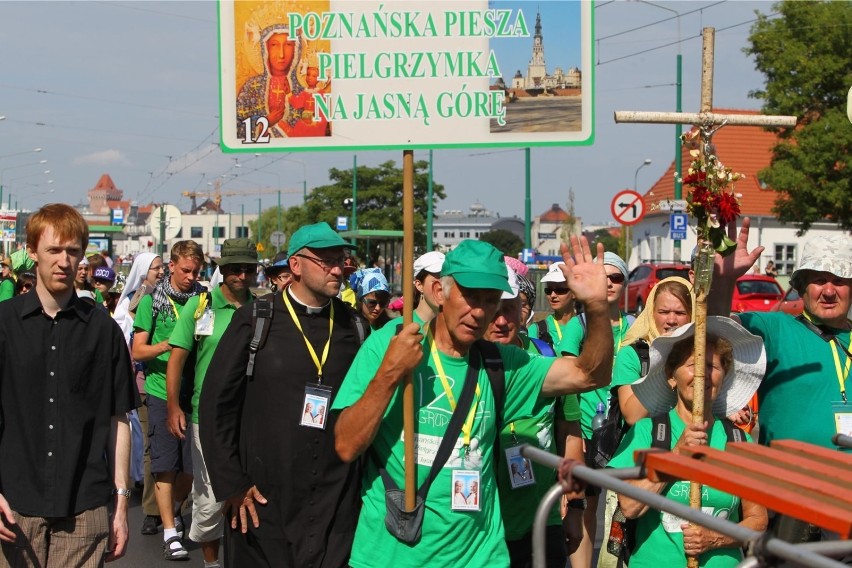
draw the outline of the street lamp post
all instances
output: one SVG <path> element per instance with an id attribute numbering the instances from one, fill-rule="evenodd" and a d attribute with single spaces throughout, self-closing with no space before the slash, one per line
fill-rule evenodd
<path id="1" fill-rule="evenodd" d="M 678 30 L 678 51 L 676 61 L 676 112 L 682 112 L 682 65 L 681 42 L 681 33 L 680 12 L 671 8 L 644 0 L 638 0 L 642 3 L 677 14 L 676 15 Z M 681 146 L 682 124 L 675 124 L 675 169 L 674 192 L 674 200 L 682 200 L 682 159 Z M 680 240 L 675 240 L 673 244 L 673 260 L 680 263 L 682 255 Z"/>
<path id="2" fill-rule="evenodd" d="M 34 162 L 27 163 L 0 169 L 0 204 L 2 204 L 3 192 L 3 175 L 5 171 L 34 165 L 45 164 L 49 162 L 45 159 Z M 48 170 L 46 173 L 50 172 Z"/>
<path id="3" fill-rule="evenodd" d="M 38 147 L 33 149 L 25 151 L 8 154 L 0 156 L 0 159 L 31 153 L 37 153 L 42 152 L 43 149 L 40 147 Z"/>
<path id="4" fill-rule="evenodd" d="M 632 251 L 632 238 L 630 234 L 630 226 L 625 225 L 625 262 L 629 263 Z M 652 162 L 651 158 L 646 158 L 641 165 L 637 167 L 634 173 L 634 180 L 633 189 L 638 192 L 638 174 L 641 169 L 651 164 Z M 628 311 L 628 295 L 625 293 L 624 297 L 625 311 Z"/>

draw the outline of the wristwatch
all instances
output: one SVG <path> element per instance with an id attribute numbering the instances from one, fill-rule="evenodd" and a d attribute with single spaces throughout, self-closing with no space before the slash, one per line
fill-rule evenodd
<path id="1" fill-rule="evenodd" d="M 118 489 L 113 489 L 112 494 L 115 495 L 121 495 L 129 499 L 130 498 L 132 494 L 131 490 L 124 488 L 116 488 Z"/>

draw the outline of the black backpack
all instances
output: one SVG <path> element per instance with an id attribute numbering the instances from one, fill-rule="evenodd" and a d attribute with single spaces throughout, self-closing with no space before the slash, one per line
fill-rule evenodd
<path id="1" fill-rule="evenodd" d="M 546 318 L 535 322 L 538 330 L 538 338 L 548 344 L 552 348 L 554 347 L 554 343 L 546 322 Z"/>
<path id="2" fill-rule="evenodd" d="M 586 454 L 587 467 L 605 468 L 619 446 L 624 435 L 629 427 L 625 422 L 619 405 L 618 390 L 620 386 L 611 388 L 610 395 L 610 400 L 604 424 L 593 432 Z M 640 377 L 648 374 L 650 364 L 649 359 L 649 346 L 647 342 L 640 339 L 629 346 L 635 350 L 640 361 Z"/>

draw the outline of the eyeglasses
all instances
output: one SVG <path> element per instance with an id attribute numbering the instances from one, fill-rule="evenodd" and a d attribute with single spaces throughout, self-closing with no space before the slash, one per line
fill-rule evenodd
<path id="1" fill-rule="evenodd" d="M 161 265 L 149 267 L 149 271 L 159 272 L 160 270 L 164 270 L 164 264 L 161 264 Z"/>
<path id="2" fill-rule="evenodd" d="M 305 258 L 311 260 L 323 269 L 323 270 L 328 271 L 335 267 L 343 267 L 345 261 L 347 257 L 346 256 L 342 256 L 331 258 L 325 258 L 309 256 L 307 255 L 298 254 L 294 256 Z"/>
<path id="3" fill-rule="evenodd" d="M 362 302 L 371 310 L 378 306 L 383 308 L 387 306 L 390 300 L 388 300 L 363 299 Z"/>
<path id="4" fill-rule="evenodd" d="M 236 264 L 232 265 L 226 265 L 221 268 L 228 272 L 235 274 L 251 274 L 256 273 L 257 270 L 256 265 L 248 264 Z"/>
<path id="5" fill-rule="evenodd" d="M 564 295 L 570 292 L 569 288 L 556 288 L 546 287 L 544 290 L 545 295 L 549 295 L 553 294 Z"/>
<path id="6" fill-rule="evenodd" d="M 625 277 L 622 273 L 618 272 L 619 273 L 608 274 L 607 276 L 608 280 L 614 284 L 621 284 L 625 281 Z"/>

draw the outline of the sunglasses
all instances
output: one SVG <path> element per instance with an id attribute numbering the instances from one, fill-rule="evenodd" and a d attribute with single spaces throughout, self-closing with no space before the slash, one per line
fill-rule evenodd
<path id="1" fill-rule="evenodd" d="M 236 274 L 251 274 L 256 273 L 257 270 L 256 265 L 246 264 L 237 264 L 233 265 L 226 265 L 221 268 L 231 273 Z"/>
<path id="2" fill-rule="evenodd" d="M 619 272 L 619 273 L 608 274 L 607 276 L 608 280 L 614 284 L 620 284 L 624 282 L 625 278 L 623 274 Z"/>
<path id="3" fill-rule="evenodd" d="M 549 295 L 553 294 L 564 295 L 570 292 L 569 288 L 557 288 L 546 287 L 544 290 L 545 295 Z"/>
<path id="4" fill-rule="evenodd" d="M 389 300 L 365 299 L 361 301 L 371 310 L 378 306 L 383 308 L 387 306 L 389 302 Z"/>

